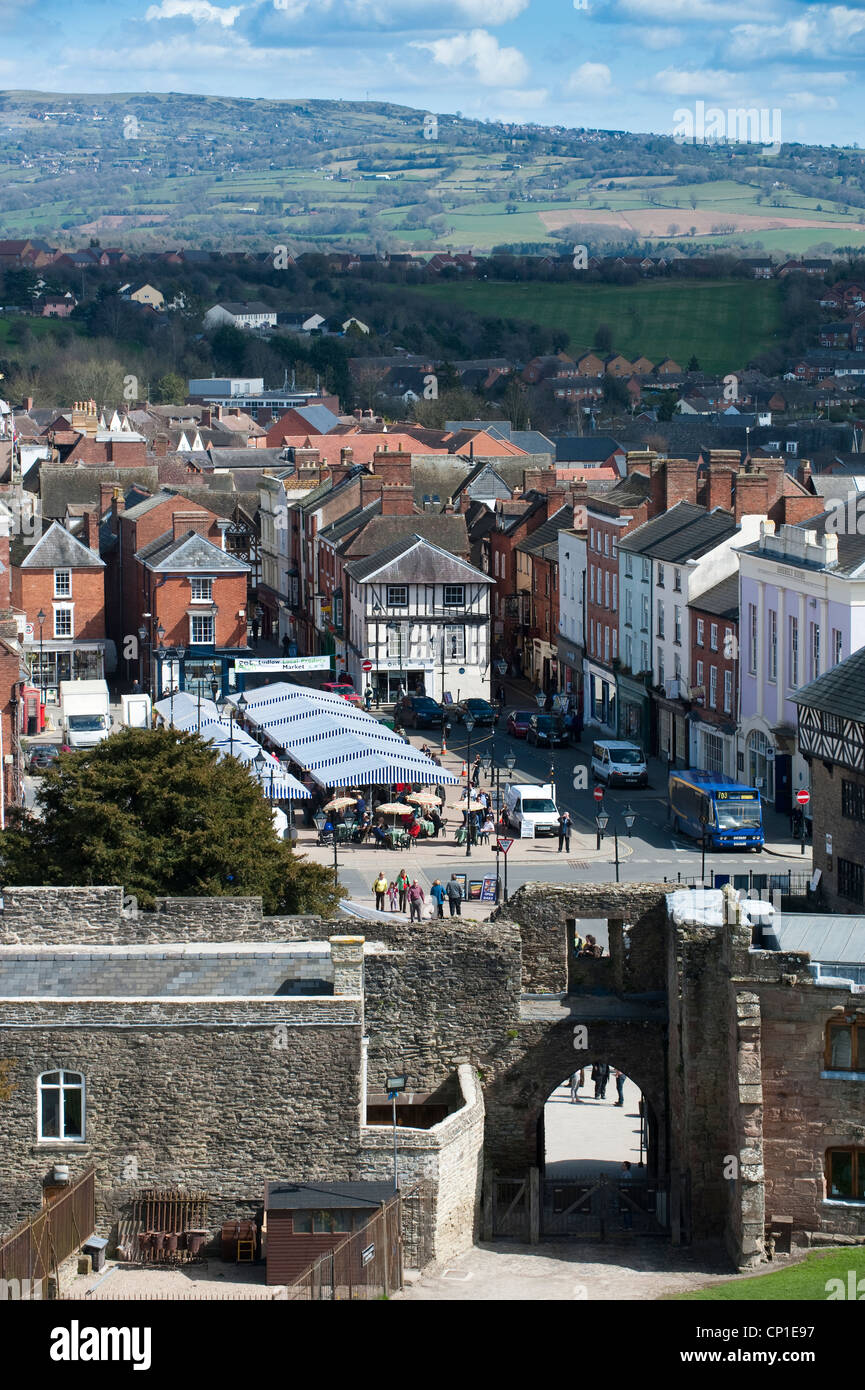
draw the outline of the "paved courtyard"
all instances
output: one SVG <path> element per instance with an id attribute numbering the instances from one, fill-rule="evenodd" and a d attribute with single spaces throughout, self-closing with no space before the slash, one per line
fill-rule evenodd
<path id="1" fill-rule="evenodd" d="M 604 1174 L 613 1176 L 620 1172 L 622 1161 L 628 1160 L 638 1171 L 640 1124 L 638 1106 L 640 1092 L 634 1083 L 626 1078 L 624 1094 L 625 1104 L 620 1108 L 614 1104 L 617 1097 L 612 1072 L 604 1100 L 595 1100 L 589 1068 L 585 1068 L 586 1083 L 580 1091 L 580 1102 L 571 1104 L 569 1087 L 565 1084 L 557 1089 L 546 1104 L 544 1115 L 547 1177 L 560 1179 Z"/>

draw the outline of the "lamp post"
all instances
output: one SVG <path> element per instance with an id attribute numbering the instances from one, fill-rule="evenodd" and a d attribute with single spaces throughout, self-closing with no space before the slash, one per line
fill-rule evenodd
<path id="1" fill-rule="evenodd" d="M 164 657 L 159 658 L 159 652 L 164 650 L 163 644 L 166 633 L 164 626 L 160 622 L 151 636 L 150 650 L 151 656 L 150 667 L 151 683 L 152 687 L 150 692 L 153 702 L 161 696 L 161 675 L 162 667 L 161 663 Z M 156 680 L 157 660 L 159 673 L 158 690 Z M 155 634 L 156 644 L 152 641 Z"/>
<path id="2" fill-rule="evenodd" d="M 509 785 L 510 780 L 510 776 L 513 772 L 516 762 L 516 754 L 510 751 L 506 756 L 505 761 L 509 776 Z M 508 857 L 506 853 L 504 856 L 504 900 L 506 904 L 509 900 L 508 893 L 507 871 Z M 501 798 L 499 793 L 497 798 L 499 802 L 498 815 L 501 816 Z M 497 777 L 497 788 L 498 786 L 498 775 Z"/>
<path id="3" fill-rule="evenodd" d="M 609 821 L 609 815 L 604 809 L 600 809 L 595 816 L 598 838 L 597 842 L 599 848 Z M 618 882 L 618 857 L 616 853 L 616 877 Z"/>
<path id="4" fill-rule="evenodd" d="M 293 799 L 289 793 L 286 798 L 288 809 L 288 837 L 290 848 L 293 849 L 293 843 L 296 836 L 293 819 Z M 288 775 L 290 759 L 286 756 L 279 760 L 284 775 Z"/>
<path id="5" fill-rule="evenodd" d="M 451 731 L 452 726 L 445 710 L 442 715 L 441 750 L 442 755 L 447 754 L 447 745 L 446 740 Z"/>
<path id="6" fill-rule="evenodd" d="M 471 857 L 471 814 L 470 810 L 471 796 L 471 735 L 475 722 L 470 713 L 466 712 L 464 722 L 467 734 L 466 781 L 466 857 Z"/>
<path id="7" fill-rule="evenodd" d="M 702 852 L 701 859 L 701 885 L 704 886 L 705 876 L 706 842 L 706 827 L 708 823 L 708 815 L 704 807 L 700 814 L 701 834 L 701 848 Z"/>
<path id="8" fill-rule="evenodd" d="M 492 752 L 487 751 L 482 757 L 481 762 L 482 771 L 487 775 L 488 783 L 492 782 L 493 759 Z M 495 850 L 496 860 L 496 902 L 499 902 L 499 884 L 500 880 L 499 867 L 499 857 L 500 853 L 498 839 L 496 834 Z M 496 818 L 499 813 L 496 807 Z"/>
<path id="9" fill-rule="evenodd" d="M 386 1089 L 393 1108 L 393 1181 L 395 1193 L 399 1190 L 398 1158 L 397 1133 L 396 1106 L 397 1096 L 406 1089 L 407 1079 L 405 1074 L 391 1076 L 386 1079 Z"/>
<path id="10" fill-rule="evenodd" d="M 39 628 L 39 679 L 40 701 L 40 725 L 42 716 L 41 711 L 45 704 L 44 691 L 44 669 L 43 660 L 44 656 L 43 645 L 43 629 L 46 618 L 44 611 L 40 608 L 37 617 Z"/>
<path id="11" fill-rule="evenodd" d="M 143 692 L 144 688 L 144 650 L 148 635 L 146 626 L 142 625 L 138 630 L 139 642 L 139 687 Z"/>

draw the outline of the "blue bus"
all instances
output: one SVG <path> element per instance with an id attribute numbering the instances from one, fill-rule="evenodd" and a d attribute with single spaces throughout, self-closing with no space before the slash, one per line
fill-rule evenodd
<path id="1" fill-rule="evenodd" d="M 705 824 L 706 847 L 712 849 L 733 848 L 762 849 L 764 841 L 761 798 L 758 789 L 740 783 L 725 775 L 698 770 L 683 770 L 670 773 L 668 785 L 669 811 L 674 830 L 701 841 Z"/>

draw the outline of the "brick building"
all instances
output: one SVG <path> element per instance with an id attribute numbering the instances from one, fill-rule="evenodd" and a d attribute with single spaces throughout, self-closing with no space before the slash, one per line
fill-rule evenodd
<path id="1" fill-rule="evenodd" d="M 732 574 L 701 593 L 688 603 L 690 630 L 690 695 L 692 703 L 689 737 L 690 749 L 688 766 L 737 777 L 738 667 L 739 574 Z"/>
<path id="2" fill-rule="evenodd" d="M 96 511 L 86 511 L 82 518 L 82 541 L 73 536 L 58 522 L 53 522 L 34 546 L 22 550 L 12 568 L 12 601 L 17 611 L 25 615 L 24 649 L 32 674 L 32 683 L 39 686 L 46 698 L 56 700 L 59 681 L 71 679 L 100 679 L 114 666 L 114 651 L 109 643 L 106 630 L 105 565 L 99 553 Z"/>
<path id="3" fill-rule="evenodd" d="M 798 749 L 809 766 L 814 868 L 820 871 L 823 900 L 834 912 L 862 912 L 865 907 L 865 646 L 832 669 L 793 694 L 798 716 Z"/>

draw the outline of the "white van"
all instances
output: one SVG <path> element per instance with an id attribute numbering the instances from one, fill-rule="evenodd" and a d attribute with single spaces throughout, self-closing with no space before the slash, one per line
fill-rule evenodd
<path id="1" fill-rule="evenodd" d="M 627 786 L 648 787 L 648 769 L 642 749 L 637 745 L 628 741 L 600 740 L 593 743 L 591 767 L 594 779 L 609 786 Z"/>
<path id="2" fill-rule="evenodd" d="M 559 814 L 555 801 L 552 784 L 537 785 L 521 784 L 510 786 L 506 792 L 503 811 L 505 825 L 517 832 L 520 836 L 533 837 L 537 835 L 558 835 Z"/>

